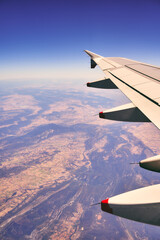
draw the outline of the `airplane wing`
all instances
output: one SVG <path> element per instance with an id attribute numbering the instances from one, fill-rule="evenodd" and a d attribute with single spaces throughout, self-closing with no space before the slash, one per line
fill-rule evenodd
<path id="1" fill-rule="evenodd" d="M 104 80 L 92 83 L 88 83 L 87 86 L 98 85 L 104 88 L 119 88 L 132 102 L 128 109 L 128 105 L 120 107 L 117 111 L 117 109 L 109 111 L 108 110 L 106 115 L 105 112 L 101 112 L 100 117 L 107 118 L 107 114 L 111 112 L 115 113 L 118 111 L 117 118 L 115 114 L 115 121 L 116 120 L 120 120 L 122 119 L 117 119 L 124 115 L 125 112 L 127 115 L 136 116 L 139 112 L 139 120 L 134 120 L 128 116 L 128 119 L 124 119 L 124 121 L 151 121 L 156 127 L 160 129 L 160 68 L 147 64 L 123 58 L 114 57 L 110 57 L 106 58 L 86 50 L 85 51 L 91 58 L 91 68 L 94 68 L 97 64 L 106 75 L 106 81 Z M 137 111 L 137 114 L 130 114 L 136 111 Z M 110 119 L 114 119 L 111 115 Z M 122 114 L 119 112 L 123 110 Z"/>
<path id="2" fill-rule="evenodd" d="M 120 89 L 131 101 L 131 103 L 116 107 L 112 109 L 106 110 L 99 113 L 99 117 L 102 118 L 121 121 L 144 122 L 152 122 L 160 130 L 160 68 L 158 67 L 124 58 L 112 57 L 103 57 L 86 50 L 85 51 L 91 58 L 91 68 L 95 68 L 97 64 L 106 75 L 106 79 L 96 81 L 87 83 L 87 87 L 92 87 L 110 89 Z M 158 184 L 124 193 L 101 201 L 101 209 L 106 212 L 132 220 L 160 226 L 160 220 L 159 216 L 160 212 L 160 184 Z M 160 172 L 160 154 L 140 161 L 139 166 L 148 170 Z"/>

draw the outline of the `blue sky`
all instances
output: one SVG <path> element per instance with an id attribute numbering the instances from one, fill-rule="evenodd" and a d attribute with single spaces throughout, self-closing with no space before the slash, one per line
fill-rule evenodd
<path id="1" fill-rule="evenodd" d="M 0 0 L 0 80 L 9 79 L 34 78 L 62 78 L 66 79 L 71 78 L 91 78 L 95 73 L 88 71 L 89 59 L 82 50 L 87 49 L 104 56 L 117 56 L 129 58 L 157 65 L 160 65 L 160 29 L 159 25 L 160 21 L 160 0 L 136 0 L 132 1 L 122 0 L 103 0 L 95 1 L 86 0 L 82 1 L 76 0 L 56 0 Z"/>

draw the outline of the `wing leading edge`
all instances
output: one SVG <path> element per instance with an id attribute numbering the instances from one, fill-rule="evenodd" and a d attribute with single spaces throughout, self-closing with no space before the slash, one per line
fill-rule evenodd
<path id="1" fill-rule="evenodd" d="M 85 51 L 91 58 L 91 68 L 95 68 L 97 64 L 106 75 L 106 79 L 95 81 L 87 84 L 88 87 L 92 87 L 110 89 L 114 89 L 118 88 L 130 99 L 132 103 L 127 104 L 108 110 L 99 113 L 99 117 L 109 119 L 121 121 L 147 122 L 151 121 L 159 130 L 160 128 L 160 68 L 155 66 L 123 58 L 106 58 L 86 50 Z M 134 190 L 118 195 L 101 201 L 101 209 L 106 212 L 125 218 L 141 222 L 160 226 L 160 220 L 159 216 L 160 210 L 160 184 Z M 160 155 L 145 159 L 139 162 L 140 167 L 153 171 L 160 172 Z"/>

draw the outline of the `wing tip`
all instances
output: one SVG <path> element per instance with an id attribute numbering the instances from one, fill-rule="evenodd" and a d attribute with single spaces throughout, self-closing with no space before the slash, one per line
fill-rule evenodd
<path id="1" fill-rule="evenodd" d="M 92 59 L 101 57 L 101 56 L 92 52 L 88 50 L 84 50 L 84 52 L 88 54 Z"/>

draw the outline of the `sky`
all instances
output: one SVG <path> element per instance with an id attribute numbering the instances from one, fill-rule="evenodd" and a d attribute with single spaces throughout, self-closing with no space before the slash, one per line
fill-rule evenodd
<path id="1" fill-rule="evenodd" d="M 106 57 L 123 57 L 149 63 L 153 65 L 160 65 L 160 0 L 136 0 L 132 1 L 124 0 L 91 0 L 20 0 L 0 0 L 0 80 L 8 80 L 33 78 L 38 79 L 42 78 L 61 79 L 77 79 L 81 78 L 85 79 L 96 78 L 99 74 L 98 70 L 94 71 L 89 69 L 89 57 L 82 51 L 86 49 Z"/>

